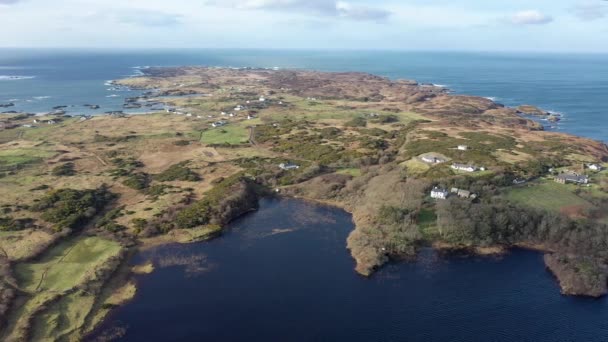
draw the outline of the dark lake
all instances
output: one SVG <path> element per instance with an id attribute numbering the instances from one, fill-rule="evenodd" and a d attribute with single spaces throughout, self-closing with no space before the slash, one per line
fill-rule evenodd
<path id="1" fill-rule="evenodd" d="M 260 210 L 235 221 L 222 237 L 209 242 L 187 245 L 168 245 L 144 252 L 136 257 L 135 264 L 153 260 L 157 266 L 152 274 L 139 276 L 139 292 L 132 302 L 116 310 L 99 330 L 122 326 L 128 329 L 122 341 L 608 341 L 608 306 L 605 299 L 596 300 L 560 296 L 557 284 L 544 267 L 541 254 L 517 249 L 504 257 L 442 257 L 429 249 L 423 250 L 417 262 L 390 264 L 367 280 L 353 272 L 354 262 L 345 247 L 347 234 L 353 229 L 350 215 L 342 210 L 289 199 L 268 199 L 262 201 Z"/>

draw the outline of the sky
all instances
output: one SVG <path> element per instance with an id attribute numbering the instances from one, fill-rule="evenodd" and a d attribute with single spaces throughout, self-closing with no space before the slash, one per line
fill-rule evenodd
<path id="1" fill-rule="evenodd" d="M 0 0 L 0 47 L 158 48 L 233 48 L 409 50 L 488 51 L 589 52 L 608 53 L 608 0 L 308 0 L 130 0 L 126 1 L 106 0 Z"/>

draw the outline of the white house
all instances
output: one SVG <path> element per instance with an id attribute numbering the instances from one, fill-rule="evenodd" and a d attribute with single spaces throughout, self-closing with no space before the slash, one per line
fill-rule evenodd
<path id="1" fill-rule="evenodd" d="M 264 98 L 263 96 L 259 98 L 259 102 L 265 102 L 266 101 L 265 96 Z"/>
<path id="2" fill-rule="evenodd" d="M 431 197 L 437 199 L 448 199 L 446 198 L 450 195 L 449 194 L 447 190 L 436 187 L 432 189 L 431 193 Z"/>
<path id="3" fill-rule="evenodd" d="M 247 120 L 250 120 L 255 118 L 256 117 L 250 114 L 247 116 Z"/>
<path id="4" fill-rule="evenodd" d="M 461 171 L 470 172 L 475 172 L 477 169 L 478 168 L 472 165 L 455 163 L 451 166 L 452 169 Z"/>
<path id="5" fill-rule="evenodd" d="M 603 167 L 601 165 L 597 164 L 589 164 L 588 167 L 590 170 L 597 171 L 602 171 L 603 169 Z"/>
<path id="6" fill-rule="evenodd" d="M 186 116 L 187 117 L 192 117 L 192 114 L 191 113 L 187 113 Z"/>
<path id="7" fill-rule="evenodd" d="M 46 124 L 52 125 L 56 124 L 56 121 L 52 120 L 50 120 L 46 122 L 48 123 Z"/>
<path id="8" fill-rule="evenodd" d="M 466 151 L 470 148 L 466 145 L 458 145 L 457 149 L 462 151 Z"/>
<path id="9" fill-rule="evenodd" d="M 227 113 L 222 111 L 221 114 L 223 116 L 227 115 Z"/>
<path id="10" fill-rule="evenodd" d="M 283 170 L 290 170 L 299 169 L 299 165 L 294 164 L 290 162 L 286 163 L 283 163 L 279 164 L 279 168 L 280 168 Z"/>
<path id="11" fill-rule="evenodd" d="M 215 122 L 211 124 L 213 128 L 225 126 L 228 123 L 225 121 L 219 121 Z"/>

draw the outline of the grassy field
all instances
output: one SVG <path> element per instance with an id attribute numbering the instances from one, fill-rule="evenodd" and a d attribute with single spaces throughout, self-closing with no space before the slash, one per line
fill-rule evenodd
<path id="1" fill-rule="evenodd" d="M 65 291 L 83 282 L 97 266 L 102 264 L 110 257 L 117 254 L 121 247 L 115 242 L 96 237 L 88 237 L 86 238 L 78 239 L 74 242 L 68 242 L 60 244 L 51 250 L 41 261 L 32 263 L 25 263 L 17 266 L 16 273 L 21 287 L 26 290 L 32 292 L 47 291 Z"/>
<path id="2" fill-rule="evenodd" d="M 418 218 L 418 222 L 419 228 L 422 234 L 428 239 L 432 238 L 438 234 L 437 225 L 436 226 L 437 220 L 437 216 L 435 210 L 429 208 L 425 208 L 420 211 Z"/>
<path id="3" fill-rule="evenodd" d="M 551 211 L 558 211 L 563 208 L 571 206 L 592 207 L 591 203 L 579 197 L 573 191 L 577 188 L 573 185 L 562 185 L 549 180 L 545 180 L 522 187 L 514 188 L 508 191 L 506 195 L 507 199 L 517 203 L 536 208 Z"/>
<path id="4" fill-rule="evenodd" d="M 219 128 L 210 129 L 202 133 L 201 140 L 202 143 L 211 145 L 214 144 L 228 144 L 237 145 L 247 143 L 249 139 L 249 130 L 246 128 L 239 125 L 235 125 L 229 124 L 229 125 Z"/>
<path id="5" fill-rule="evenodd" d="M 19 340 L 23 329 L 31 322 L 32 326 L 33 340 L 57 340 L 68 336 L 82 327 L 95 301 L 95 296 L 83 290 L 71 291 L 90 280 L 96 279 L 95 271 L 107 262 L 109 258 L 117 255 L 121 248 L 118 243 L 98 237 L 82 237 L 61 243 L 50 250 L 38 261 L 17 264 L 15 271 L 19 287 L 30 294 L 29 298 L 17 311 L 17 319 L 14 323 L 11 338 Z"/>
<path id="6" fill-rule="evenodd" d="M 18 148 L 14 149 L 0 150 L 0 170 L 5 169 L 9 169 L 18 168 L 29 164 L 33 164 L 41 161 L 46 158 L 52 157 L 56 153 L 52 151 L 42 150 L 44 149 L 26 148 Z"/>

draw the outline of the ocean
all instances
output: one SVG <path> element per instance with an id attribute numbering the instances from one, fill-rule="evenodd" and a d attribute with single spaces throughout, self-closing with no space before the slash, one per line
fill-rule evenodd
<path id="1" fill-rule="evenodd" d="M 82 50 L 0 49 L 0 104 L 14 103 L 13 107 L 3 109 L 39 113 L 50 112 L 54 106 L 68 105 L 67 111 L 71 114 L 95 114 L 122 109 L 125 97 L 136 96 L 139 92 L 113 88 L 106 81 L 140 74 L 143 66 L 173 66 L 188 65 L 309 69 L 325 71 L 356 71 L 367 72 L 395 79 L 405 78 L 445 86 L 455 93 L 483 96 L 509 106 L 529 104 L 563 114 L 563 120 L 552 129 L 608 142 L 608 55 L 480 53 L 369 51 L 243 50 L 201 50 L 195 49 L 173 50 Z M 86 104 L 100 105 L 99 109 L 94 110 L 84 106 Z"/>

